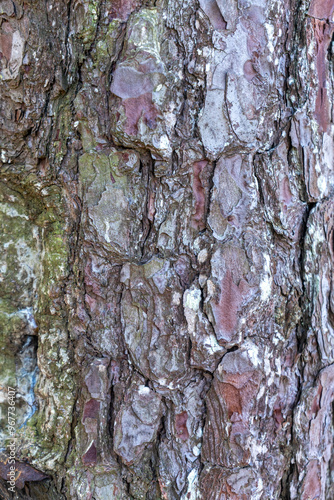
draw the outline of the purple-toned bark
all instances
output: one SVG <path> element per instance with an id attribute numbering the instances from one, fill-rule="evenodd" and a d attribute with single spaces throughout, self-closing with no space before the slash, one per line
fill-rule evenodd
<path id="1" fill-rule="evenodd" d="M 8 411 L 8 387 L 16 387 L 16 497 L 21 499 L 126 500 L 325 500 L 334 498 L 333 423 L 334 379 L 334 247 L 333 0 L 171 0 L 167 1 L 115 0 L 31 0 L 1 0 L 0 5 L 0 245 L 0 386 L 2 423 Z M 0 497 L 13 498 L 6 485 L 9 464 L 8 431 L 4 423 L 1 428 Z"/>

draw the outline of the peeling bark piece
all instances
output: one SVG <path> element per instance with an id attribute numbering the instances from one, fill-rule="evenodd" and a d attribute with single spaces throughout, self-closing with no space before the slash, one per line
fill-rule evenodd
<path id="1" fill-rule="evenodd" d="M 256 132 L 258 128 L 258 122 L 256 109 L 254 105 L 254 99 L 249 98 L 253 93 L 254 89 L 253 85 L 244 78 L 241 78 L 234 74 L 229 72 L 227 75 L 226 106 L 232 130 L 240 141 L 248 144 L 248 147 L 255 145 L 256 136 Z"/>
<path id="2" fill-rule="evenodd" d="M 218 161 L 215 170 L 213 180 L 214 186 L 212 192 L 210 210 L 208 221 L 216 239 L 223 241 L 234 235 L 239 235 L 241 228 L 246 221 L 249 215 L 249 208 L 252 198 L 253 190 L 251 186 L 252 179 L 250 169 L 251 158 L 240 155 L 235 155 L 231 156 L 222 156 Z"/>
<path id="3" fill-rule="evenodd" d="M 114 450 L 121 458 L 124 463 L 128 465 L 138 463 L 147 445 L 155 440 L 162 412 L 161 397 L 147 387 L 141 385 L 138 387 L 133 387 L 129 402 L 124 404 L 116 418 L 114 428 Z"/>
<path id="4" fill-rule="evenodd" d="M 103 400 L 110 385 L 108 377 L 107 369 L 108 361 L 107 359 L 100 359 L 96 358 L 92 364 L 85 378 L 85 383 L 90 394 L 94 399 L 99 399 Z M 95 403 L 89 403 L 89 405 L 95 406 Z"/>
<path id="5" fill-rule="evenodd" d="M 152 72 L 147 72 L 147 68 L 141 66 L 139 70 L 130 66 L 118 66 L 114 73 L 111 87 L 111 91 L 116 95 L 123 99 L 135 98 L 152 92 L 153 90 L 160 82 L 159 74 L 153 63 Z"/>
<path id="6" fill-rule="evenodd" d="M 201 7 L 208 17 L 212 25 L 215 30 L 223 30 L 227 28 L 227 24 L 222 14 L 218 4 L 215 0 L 200 0 Z"/>
<path id="7" fill-rule="evenodd" d="M 138 128 L 140 120 L 152 130 L 156 129 L 157 125 L 157 119 L 159 112 L 152 100 L 152 93 L 144 93 L 138 97 L 128 98 L 123 100 L 123 104 L 125 112 L 126 120 L 124 131 L 128 134 L 134 136 L 138 135 Z"/>
<path id="8" fill-rule="evenodd" d="M 49 476 L 39 471 L 28 464 L 19 461 L 15 461 L 15 486 L 20 490 L 24 488 L 25 482 L 34 481 L 41 481 L 48 478 Z M 8 457 L 3 456 L 2 454 L 0 462 L 0 476 L 3 480 L 8 481 L 11 468 Z"/>
<path id="9" fill-rule="evenodd" d="M 108 155 L 96 153 L 86 153 L 79 158 L 79 166 L 81 191 L 84 201 L 84 206 L 86 210 L 87 224 L 91 225 L 92 233 L 96 232 L 103 248 L 108 248 L 115 256 L 127 253 L 132 256 L 137 250 L 129 245 L 132 231 L 139 235 L 141 228 L 141 224 L 136 212 L 139 207 L 141 212 L 145 201 L 140 186 L 132 186 L 131 176 L 124 173 L 128 171 L 127 159 L 114 152 Z M 133 177 L 138 178 L 138 173 L 132 171 Z"/>
<path id="10" fill-rule="evenodd" d="M 187 427 L 187 425 L 188 415 L 186 411 L 183 412 L 175 416 L 175 423 L 176 433 L 179 438 L 184 441 L 186 441 L 189 437 L 189 433 Z"/>
<path id="11" fill-rule="evenodd" d="M 271 154 L 262 154 L 255 158 L 255 163 L 258 174 L 266 209 L 266 217 L 273 225 L 276 232 L 285 236 L 294 242 L 299 242 L 306 210 L 306 205 L 300 200 L 300 192 L 296 181 L 296 177 L 291 170 L 288 158 L 288 149 L 287 144 L 284 140 Z M 265 170 L 270 175 L 264 175 Z"/>
<path id="12" fill-rule="evenodd" d="M 94 441 L 90 446 L 88 450 L 86 452 L 82 457 L 82 461 L 85 466 L 92 466 L 96 464 L 97 460 L 97 451 Z"/>
<path id="13" fill-rule="evenodd" d="M 201 294 L 200 290 L 193 287 L 190 289 L 185 291 L 183 298 L 184 313 L 188 324 L 188 331 L 191 341 L 191 357 L 190 362 L 193 367 L 200 368 L 213 372 L 216 369 L 218 360 L 226 350 L 218 343 L 212 327 L 208 320 L 200 310 Z"/>
<path id="14" fill-rule="evenodd" d="M 106 430 L 109 425 L 111 373 L 109 372 L 108 359 L 95 359 L 91 365 L 86 370 L 86 375 L 84 378 L 86 387 L 84 393 L 87 399 L 83 406 L 82 416 L 78 425 L 79 432 L 77 430 L 76 445 L 83 466 L 91 467 L 96 466 L 98 462 L 103 463 L 106 452 L 110 447 L 109 436 L 105 437 Z"/>
<path id="15" fill-rule="evenodd" d="M 306 475 L 303 481 L 301 489 L 301 500 L 307 500 L 311 498 L 321 498 L 321 473 L 320 466 L 317 460 L 311 460 L 306 469 Z"/>
<path id="16" fill-rule="evenodd" d="M 22 64 L 24 47 L 25 42 L 24 41 L 19 30 L 17 30 L 12 33 L 0 33 L 0 52 L 6 57 L 6 64 L 2 58 L 1 65 L 1 69 L 0 76 L 5 80 L 10 80 L 15 79 L 18 75 Z"/>
<path id="17" fill-rule="evenodd" d="M 217 0 L 217 3 L 224 20 L 225 20 L 226 24 L 226 29 L 230 30 L 234 30 L 238 21 L 238 10 L 237 1 L 235 0 Z"/>
<path id="18" fill-rule="evenodd" d="M 209 159 L 215 159 L 222 153 L 231 135 L 231 132 L 224 107 L 225 103 L 225 91 L 217 89 L 207 91 L 205 105 L 199 120 L 199 128 L 204 146 Z"/>
<path id="19" fill-rule="evenodd" d="M 71 468 L 69 472 L 70 482 L 68 492 L 67 494 L 73 498 L 77 495 L 78 491 L 87 499 L 94 498 L 94 496 L 98 498 L 112 500 L 126 500 L 128 495 L 125 490 L 126 488 L 119 475 L 117 464 L 113 463 L 109 463 L 95 468 L 85 466 L 84 469 L 76 467 Z M 94 480 L 91 479 L 94 475 Z"/>
<path id="20" fill-rule="evenodd" d="M 250 295 L 251 289 L 246 280 L 245 276 L 248 271 L 248 262 L 245 254 L 243 250 L 233 245 L 227 245 L 218 248 L 214 253 L 212 260 L 212 273 L 215 278 L 220 284 L 220 294 L 216 292 L 215 296 L 211 296 L 212 291 L 207 299 L 207 307 L 212 311 L 215 333 L 220 346 L 228 347 L 240 342 L 240 336 L 238 332 L 239 314 L 240 308 L 243 303 Z"/>
<path id="21" fill-rule="evenodd" d="M 206 14 L 209 18 L 212 25 L 215 30 L 222 30 L 226 29 L 230 30 L 234 30 L 237 22 L 238 16 L 238 12 L 236 2 L 235 0 L 229 0 L 225 1 L 219 0 L 201 0 L 200 3 L 201 7 Z"/>
<path id="22" fill-rule="evenodd" d="M 111 86 L 111 92 L 120 98 L 118 109 L 119 113 L 113 128 L 115 140 L 119 143 L 131 147 L 136 147 L 139 143 L 143 147 L 149 148 L 157 160 L 171 161 L 172 149 L 169 136 L 173 129 L 175 122 L 167 119 L 170 113 L 166 106 L 171 107 L 166 100 L 166 70 L 160 54 L 161 48 L 160 44 L 161 28 L 157 10 L 142 8 L 139 12 L 133 13 L 128 22 L 127 33 L 127 43 L 124 49 L 121 60 L 117 65 L 113 74 L 113 80 Z"/>
<path id="23" fill-rule="evenodd" d="M 275 123 L 275 113 L 278 109 L 278 101 L 274 89 L 278 75 L 273 61 L 275 50 L 273 43 L 275 29 L 270 22 L 265 24 L 265 16 L 263 7 L 248 4 L 244 5 L 238 23 L 237 14 L 232 6 L 233 2 L 224 2 L 224 9 L 233 9 L 226 16 L 230 15 L 233 20 L 233 32 L 224 37 L 223 48 L 218 42 L 207 63 L 208 85 L 204 107 L 199 122 L 200 133 L 207 156 L 211 160 L 216 160 L 222 154 L 231 154 L 236 152 L 236 143 L 239 151 L 250 152 L 258 148 L 270 146 L 271 139 L 268 128 L 262 124 Z M 276 67 L 279 61 L 278 56 L 284 57 L 280 46 L 280 52 L 275 59 Z M 260 114 L 265 119 L 260 121 Z"/>
<path id="24" fill-rule="evenodd" d="M 141 373 L 165 387 L 175 386 L 188 375 L 188 368 L 185 362 L 188 345 L 188 339 L 184 325 L 176 331 L 172 328 L 173 318 L 180 315 L 179 303 L 173 303 L 173 296 L 170 290 L 166 290 L 168 279 L 174 279 L 174 273 L 169 268 L 169 262 L 161 259 L 154 259 L 141 266 L 133 265 L 126 270 L 130 273 L 130 285 L 124 292 L 122 299 L 122 318 L 125 342 L 136 365 L 140 367 Z M 155 304 L 152 296 L 156 297 Z"/>
<path id="25" fill-rule="evenodd" d="M 261 377 L 259 369 L 258 351 L 254 345 L 250 344 L 233 352 L 227 353 L 218 367 L 215 375 L 212 387 L 208 393 L 207 402 L 208 414 L 204 430 L 203 441 L 203 460 L 215 465 L 230 467 L 242 467 L 250 464 L 251 459 L 250 440 L 250 417 L 256 408 L 256 397 Z"/>
<path id="26" fill-rule="evenodd" d="M 225 345 L 230 342 L 231 342 L 236 332 L 238 321 L 238 312 L 241 304 L 249 289 L 247 282 L 243 279 L 237 286 L 233 281 L 231 273 L 228 269 L 226 273 L 221 285 L 221 292 L 219 302 L 211 304 L 215 320 L 215 331 L 218 341 L 221 345 Z"/>
<path id="27" fill-rule="evenodd" d="M 5 57 L 7 61 L 9 61 L 11 57 L 12 49 L 12 43 L 13 37 L 12 33 L 7 33 L 5 32 L 0 34 L 0 48 L 2 55 L 2 57 Z M 3 66 L 3 61 L 2 64 Z"/>
<path id="28" fill-rule="evenodd" d="M 96 400 L 92 399 L 85 403 L 83 417 L 83 423 L 84 423 L 86 418 L 90 418 L 97 419 L 99 413 L 100 407 L 100 402 Z"/>
<path id="29" fill-rule="evenodd" d="M 319 136 L 312 126 L 307 116 L 306 109 L 297 113 L 292 121 L 291 136 L 293 146 L 299 149 L 303 159 L 303 164 L 305 168 L 305 186 L 307 194 L 307 201 L 314 202 L 323 199 L 329 194 L 333 184 L 332 180 L 333 176 L 333 131 L 325 132 Z M 320 147 L 319 151 L 314 149 L 314 143 L 318 143 Z M 313 88 L 314 103 L 316 98 L 315 93 Z"/>

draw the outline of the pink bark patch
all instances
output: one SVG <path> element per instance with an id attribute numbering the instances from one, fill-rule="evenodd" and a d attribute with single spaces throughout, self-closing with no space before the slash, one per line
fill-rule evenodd
<path id="1" fill-rule="evenodd" d="M 189 438 L 189 434 L 186 423 L 187 423 L 188 416 L 186 411 L 183 411 L 183 412 L 175 416 L 175 425 L 178 437 L 182 440 L 184 441 L 188 439 Z"/>
<path id="2" fill-rule="evenodd" d="M 305 478 L 303 482 L 301 500 L 318 499 L 320 498 L 321 494 L 320 468 L 317 460 L 313 460 L 308 464 Z"/>
<path id="3" fill-rule="evenodd" d="M 201 230 L 205 228 L 205 193 L 200 176 L 201 172 L 206 166 L 208 162 L 205 160 L 193 163 L 193 184 L 192 182 L 193 193 L 195 200 L 195 212 L 192 217 L 192 227 L 198 230 Z"/>
<path id="4" fill-rule="evenodd" d="M 100 402 L 94 399 L 91 399 L 85 403 L 83 417 L 83 422 L 84 422 L 86 418 L 90 418 L 97 419 L 99 413 L 100 407 Z"/>
<path id="5" fill-rule="evenodd" d="M 280 201 L 284 204 L 283 208 L 286 212 L 287 206 L 291 203 L 292 197 L 293 197 L 290 189 L 289 180 L 286 176 L 284 178 L 280 185 Z"/>
<path id="6" fill-rule="evenodd" d="M 235 378 L 238 379 L 238 376 L 242 378 L 243 384 L 240 388 L 237 384 L 223 382 L 220 386 L 220 393 L 225 403 L 228 414 L 228 418 L 234 423 L 245 419 L 241 416 L 246 415 L 249 411 L 251 403 L 254 399 L 257 390 L 257 386 L 252 379 L 253 373 L 255 373 L 251 371 L 239 375 L 235 373 Z M 247 417 L 245 420 L 245 425 L 247 422 Z M 245 374 L 247 380 L 245 383 Z M 246 424 L 245 430 L 247 428 Z"/>
<path id="7" fill-rule="evenodd" d="M 97 461 L 97 452 L 95 444 L 95 442 L 93 442 L 89 449 L 87 451 L 82 457 L 82 461 L 84 465 L 95 465 Z"/>
<path id="8" fill-rule="evenodd" d="M 89 306 L 89 308 L 91 312 L 95 312 L 97 306 L 97 302 L 94 298 L 87 294 L 85 294 L 85 301 Z"/>
<path id="9" fill-rule="evenodd" d="M 273 414 L 276 426 L 277 429 L 281 427 L 281 426 L 284 421 L 284 417 L 280 406 L 279 404 L 274 406 Z"/>
<path id="10" fill-rule="evenodd" d="M 142 116 L 144 122 L 148 127 L 152 129 L 156 128 L 156 119 L 158 115 L 158 111 L 153 102 L 152 101 L 152 93 L 145 93 L 145 94 L 132 98 L 124 99 L 122 103 L 124 107 L 127 120 L 126 121 L 125 132 L 130 135 L 136 135 L 138 132 L 138 121 Z"/>
<path id="11" fill-rule="evenodd" d="M 155 193 L 151 191 L 149 195 L 148 206 L 148 218 L 153 224 L 155 213 Z"/>
<path id="12" fill-rule="evenodd" d="M 257 73 L 253 65 L 253 61 L 249 60 L 245 62 L 243 69 L 245 78 L 248 80 L 246 81 L 252 81 L 252 80 L 257 74 Z"/>
<path id="13" fill-rule="evenodd" d="M 311 409 L 311 413 L 310 418 L 314 418 L 316 416 L 320 409 L 320 401 L 323 389 L 322 385 L 320 383 L 318 389 L 318 390 L 316 395 L 312 403 Z"/>
<path id="14" fill-rule="evenodd" d="M 109 12 L 109 20 L 116 19 L 114 18 L 119 19 L 123 21 L 127 20 L 129 16 L 137 6 L 139 1 L 135 0 L 113 0 L 112 4 L 111 9 Z"/>
<path id="15" fill-rule="evenodd" d="M 2 33 L 0 35 L 0 53 L 9 61 L 11 57 L 12 47 L 12 34 Z"/>
<path id="16" fill-rule="evenodd" d="M 240 392 L 237 388 L 230 384 L 223 383 L 220 388 L 220 393 L 224 400 L 227 408 L 228 414 L 228 419 L 234 414 L 242 414 L 242 402 L 240 396 Z"/>
<path id="17" fill-rule="evenodd" d="M 222 282 L 220 301 L 212 306 L 216 325 L 216 333 L 217 339 L 220 344 L 231 341 L 232 337 L 236 330 L 238 321 L 238 312 L 241 304 L 249 289 L 247 282 L 243 278 L 237 286 L 233 281 L 231 272 L 228 270 L 226 273 Z"/>
<path id="18" fill-rule="evenodd" d="M 331 16 L 334 10 L 334 0 L 312 0 L 311 3 L 309 10 L 309 15 L 316 18 L 321 19 L 330 19 Z"/>

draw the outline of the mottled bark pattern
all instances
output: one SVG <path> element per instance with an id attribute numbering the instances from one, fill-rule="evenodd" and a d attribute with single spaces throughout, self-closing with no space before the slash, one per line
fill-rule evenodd
<path id="1" fill-rule="evenodd" d="M 45 0 L 0 0 L 0 143 L 0 272 L 1 498 L 12 498 L 6 485 L 8 469 L 6 443 L 7 386 L 17 386 L 17 499 L 168 500 L 322 500 L 334 498 L 333 423 L 334 379 L 334 245 L 333 0 Z"/>

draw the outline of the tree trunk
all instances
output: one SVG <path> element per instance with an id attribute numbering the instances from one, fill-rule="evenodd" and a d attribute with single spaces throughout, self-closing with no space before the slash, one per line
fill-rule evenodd
<path id="1" fill-rule="evenodd" d="M 334 499 L 333 421 L 334 370 L 333 73 L 333 0 L 104 0 L 0 0 L 1 127 L 0 220 L 1 429 L 0 496 L 5 499 L 186 500 L 315 500 Z M 15 487 L 10 490 L 10 458 L 16 458 Z"/>

